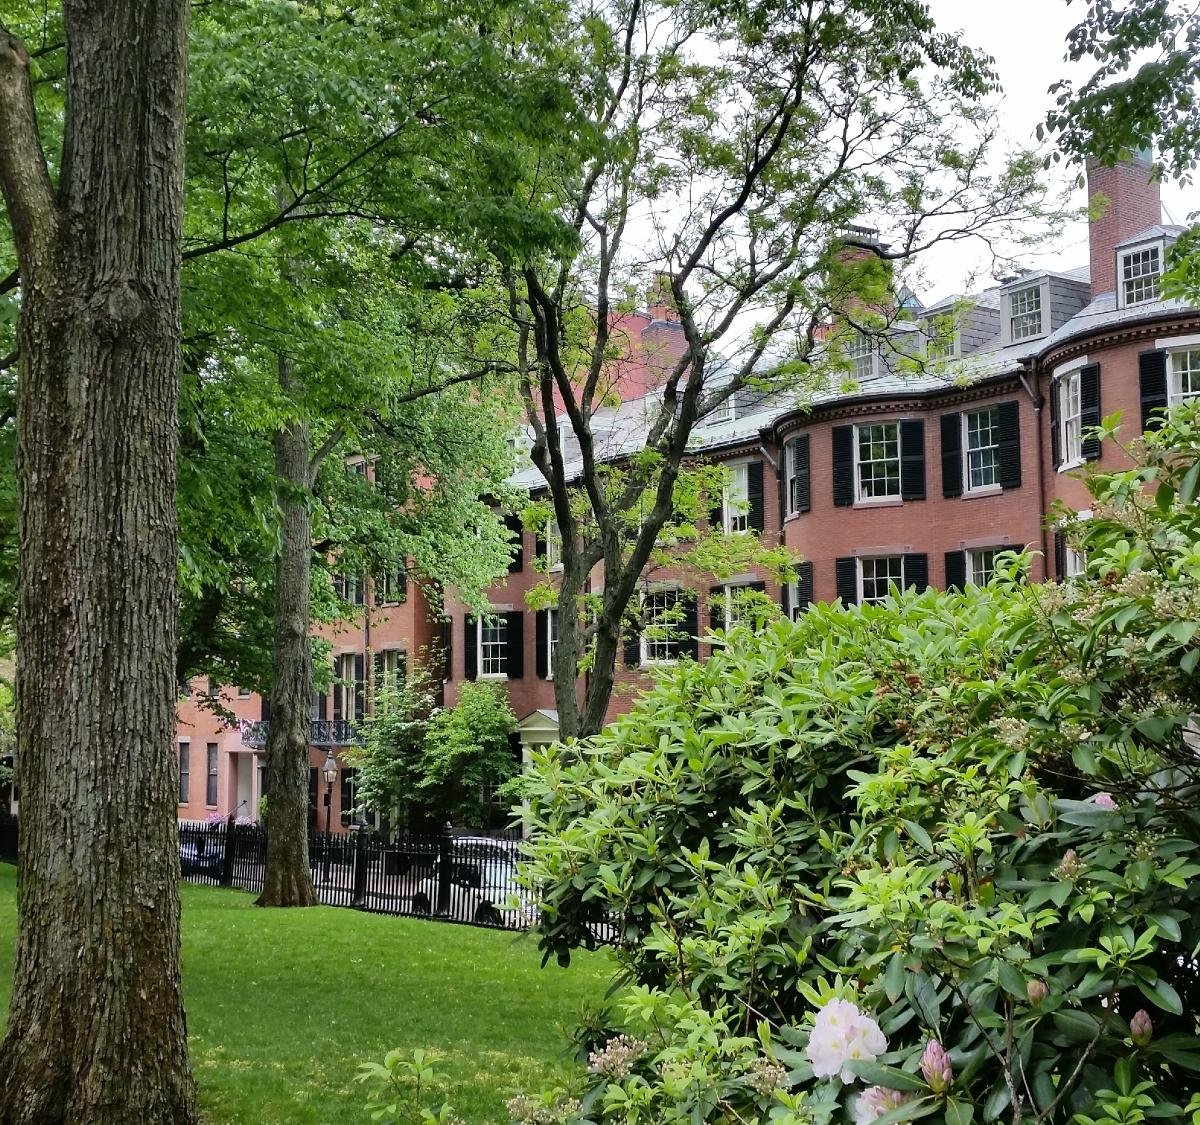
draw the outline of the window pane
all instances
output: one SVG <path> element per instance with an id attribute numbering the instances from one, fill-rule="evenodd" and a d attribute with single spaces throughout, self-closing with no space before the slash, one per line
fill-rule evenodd
<path id="1" fill-rule="evenodd" d="M 1169 352 L 1171 379 L 1171 400 L 1177 402 L 1200 396 L 1200 348 Z"/>
<path id="2" fill-rule="evenodd" d="M 858 381 L 869 379 L 875 374 L 875 342 L 869 337 L 861 333 L 856 333 L 848 340 L 847 353 L 851 361 L 851 374 Z"/>
<path id="3" fill-rule="evenodd" d="M 552 679 L 553 676 L 554 662 L 554 653 L 558 642 L 559 626 L 558 609 L 548 609 L 547 643 L 547 668 Z"/>
<path id="4" fill-rule="evenodd" d="M 1159 275 L 1160 271 L 1159 248 L 1155 246 L 1125 254 L 1122 258 L 1122 281 L 1125 304 L 1129 305 L 1156 300 L 1159 295 Z"/>
<path id="5" fill-rule="evenodd" d="M 857 427 L 858 443 L 858 478 L 860 499 L 900 498 L 900 466 L 898 428 L 896 423 Z"/>
<path id="6" fill-rule="evenodd" d="M 967 489 L 974 490 L 996 485 L 999 480 L 999 412 L 997 408 L 965 414 L 967 458 Z"/>
<path id="7" fill-rule="evenodd" d="M 971 584 L 979 586 L 986 585 L 994 576 L 996 558 L 1003 548 L 976 550 L 968 552 L 969 573 L 968 577 Z"/>
<path id="8" fill-rule="evenodd" d="M 899 588 L 903 589 L 903 556 L 888 556 L 884 557 L 859 559 L 863 602 L 878 602 L 888 595 L 890 584 L 894 583 Z"/>
<path id="9" fill-rule="evenodd" d="M 1082 456 L 1080 382 L 1079 372 L 1074 372 L 1063 379 L 1060 385 L 1060 403 L 1062 434 L 1062 453 L 1065 461 L 1078 461 Z"/>
<path id="10" fill-rule="evenodd" d="M 1041 334 L 1042 328 L 1041 290 L 1038 285 L 1013 292 L 1010 297 L 1010 334 L 1012 340 L 1017 341 Z"/>
<path id="11" fill-rule="evenodd" d="M 190 799 L 190 744 L 185 742 L 179 742 L 179 803 L 187 803 Z"/>
<path id="12" fill-rule="evenodd" d="M 725 491 L 724 502 L 725 530 L 730 533 L 743 532 L 749 529 L 748 473 L 748 465 L 743 463 L 733 466 L 730 471 L 731 475 Z"/>
<path id="13" fill-rule="evenodd" d="M 218 744 L 208 743 L 207 749 L 206 805 L 215 806 L 217 802 L 218 758 Z"/>
<path id="14" fill-rule="evenodd" d="M 642 636 L 642 660 L 647 663 L 672 661 L 677 659 L 681 650 L 680 627 L 681 623 L 678 609 L 679 593 L 675 589 L 651 592 L 643 601 L 644 629 Z"/>
<path id="15" fill-rule="evenodd" d="M 507 674 L 507 620 L 503 617 L 483 618 L 479 625 L 480 631 L 479 669 L 482 676 L 501 676 Z"/>

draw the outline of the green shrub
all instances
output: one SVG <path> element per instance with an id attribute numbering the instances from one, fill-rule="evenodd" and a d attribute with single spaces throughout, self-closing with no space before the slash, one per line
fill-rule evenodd
<path id="1" fill-rule="evenodd" d="M 1200 766 L 1187 731 L 1200 706 L 1200 507 L 1200 410 L 1188 406 L 1135 451 L 1138 469 L 1091 478 L 1093 516 L 1070 531 L 1090 557 L 1088 579 L 1045 587 L 1024 584 L 1019 559 L 988 589 L 901 595 L 875 607 L 815 606 L 796 623 L 777 622 L 757 638 L 743 633 L 705 664 L 680 665 L 626 716 L 590 743 L 553 747 L 538 758 L 527 793 L 534 836 L 529 874 L 544 900 L 541 948 L 561 963 L 615 924 L 622 968 L 652 996 L 724 1022 L 741 1044 L 720 1082 L 754 1066 L 786 1065 L 790 1093 L 776 1092 L 772 1120 L 902 1120 L 936 1113 L 951 1122 L 1181 1119 L 1188 1095 L 1200 1088 L 1196 949 L 1200 939 Z M 681 1104 L 657 1058 L 670 1050 L 673 1064 L 706 1067 L 711 1037 L 679 1029 L 619 1082 L 594 1070 L 586 1106 L 600 1120 L 624 1120 L 616 1106 L 630 1082 L 647 1084 L 645 1120 L 675 1120 L 663 1106 Z M 811 1035 L 815 1013 L 835 999 L 852 1001 L 886 1036 L 886 1048 L 847 1066 L 851 1084 L 813 1076 Z M 720 1094 L 696 1120 L 756 1120 L 767 1112 Z M 920 1069 L 931 1040 L 948 1051 L 949 1082 Z"/>

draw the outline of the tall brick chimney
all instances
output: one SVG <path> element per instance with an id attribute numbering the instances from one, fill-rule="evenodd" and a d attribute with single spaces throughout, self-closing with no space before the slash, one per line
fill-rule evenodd
<path id="1" fill-rule="evenodd" d="M 670 274 L 660 270 L 648 286 L 646 296 L 647 311 L 652 321 L 668 321 L 677 322 L 679 318 L 672 291 L 672 279 Z"/>
<path id="2" fill-rule="evenodd" d="M 1115 290 L 1115 247 L 1123 241 L 1161 222 L 1160 186 L 1157 180 L 1151 180 L 1152 157 L 1149 150 L 1142 150 L 1109 168 L 1089 159 L 1086 167 L 1089 199 L 1090 284 L 1092 297 Z"/>

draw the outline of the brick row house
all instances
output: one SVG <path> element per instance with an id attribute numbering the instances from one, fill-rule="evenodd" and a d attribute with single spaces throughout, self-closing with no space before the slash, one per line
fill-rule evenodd
<path id="1" fill-rule="evenodd" d="M 743 588 L 761 592 L 794 616 L 814 601 L 868 602 L 885 596 L 891 585 L 948 588 L 989 580 L 999 551 L 1030 548 L 1034 581 L 1070 576 L 1082 563 L 1046 523 L 1055 501 L 1081 512 L 1089 497 L 1073 472 L 1090 463 L 1122 468 L 1126 455 L 1084 436 L 1102 417 L 1121 410 L 1125 435 L 1155 425 L 1155 410 L 1200 394 L 1200 309 L 1161 298 L 1159 284 L 1168 248 L 1183 228 L 1165 225 L 1147 157 L 1110 168 L 1089 168 L 1089 263 L 1079 268 L 1024 272 L 978 294 L 923 307 L 908 299 L 892 337 L 851 342 L 853 391 L 816 394 L 802 406 L 782 399 L 742 394 L 696 426 L 695 454 L 731 470 L 725 503 L 711 515 L 729 531 L 754 530 L 769 544 L 782 543 L 803 558 L 796 581 L 783 590 L 759 572 L 737 575 L 693 599 L 657 575 L 646 585 L 646 620 L 682 598 L 679 630 L 628 635 L 609 717 L 626 709 L 653 666 L 685 656 L 707 658 L 709 628 L 730 624 Z M 436 651 L 443 663 L 445 703 L 452 706 L 464 681 L 487 678 L 505 683 L 525 747 L 554 740 L 558 725 L 550 672 L 556 628 L 554 610 L 529 610 L 525 594 L 552 573 L 555 543 L 513 523 L 519 544 L 507 574 L 490 592 L 491 615 L 475 616 L 448 594 L 444 615 L 403 579 L 354 585 L 346 594 L 362 617 L 324 633 L 333 645 L 336 683 L 328 696 L 314 700 L 311 784 L 314 825 L 321 807 L 319 770 L 332 751 L 339 770 L 331 807 L 334 829 L 349 822 L 355 778 L 341 758 L 356 720 L 370 708 L 372 685 L 403 672 L 416 653 Z M 181 818 L 232 812 L 253 817 L 262 786 L 263 705 L 256 696 L 212 685 L 239 723 L 225 728 L 194 699 L 200 682 L 180 705 Z M 683 343 L 668 307 L 653 301 L 625 323 L 630 358 L 619 404 L 598 418 L 598 443 L 614 459 L 638 447 L 650 416 L 661 408 L 655 376 Z M 542 480 L 527 467 L 513 479 L 536 496 Z M 920 358 L 918 373 L 900 370 L 899 355 Z"/>

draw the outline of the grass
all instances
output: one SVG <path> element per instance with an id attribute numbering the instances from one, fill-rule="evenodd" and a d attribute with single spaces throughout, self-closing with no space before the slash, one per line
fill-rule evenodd
<path id="1" fill-rule="evenodd" d="M 571 1066 L 564 1053 L 569 1030 L 582 1004 L 600 1005 L 612 973 L 605 954 L 579 955 L 565 971 L 551 965 L 541 970 L 534 941 L 497 932 L 433 922 L 363 914 L 345 909 L 259 910 L 242 891 L 183 885 L 183 975 L 191 1054 L 203 1111 L 210 1122 L 303 1125 L 368 1121 L 365 1089 L 352 1080 L 360 1061 L 381 1059 L 389 1048 L 427 1048 L 442 1058 L 438 1068 L 447 1076 L 443 1097 L 469 1125 L 508 1121 L 504 1101 L 518 1090 L 535 1091 L 565 1080 Z M 15 881 L 12 867 L 0 864 L 0 1011 L 7 1009 L 15 929 Z"/>

